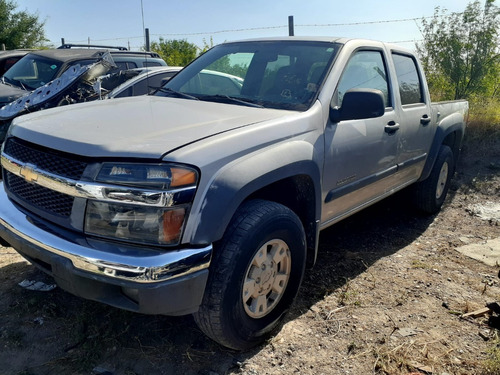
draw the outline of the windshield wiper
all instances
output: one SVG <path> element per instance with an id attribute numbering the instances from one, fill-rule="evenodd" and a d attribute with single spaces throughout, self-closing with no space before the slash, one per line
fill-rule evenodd
<path id="1" fill-rule="evenodd" d="M 9 86 L 17 88 L 21 88 L 25 90 L 25 91 L 29 91 L 22 82 L 18 81 L 19 85 L 13 83 L 14 81 L 3 76 L 2 76 L 0 80 L 1 83 Z"/>
<path id="2" fill-rule="evenodd" d="M 166 88 L 162 87 L 157 90 L 159 91 L 168 94 L 172 94 L 176 96 L 181 98 L 185 98 L 194 100 L 198 100 L 200 99 L 196 97 L 191 95 L 168 88 Z"/>
<path id="3" fill-rule="evenodd" d="M 18 87 L 13 85 L 13 84 L 6 80 L 6 78 L 2 76 L 0 80 L 1 83 L 5 85 L 7 85 L 13 87 Z"/>
<path id="4" fill-rule="evenodd" d="M 261 105 L 250 101 L 249 99 L 245 100 L 233 97 L 226 95 L 209 95 L 199 98 L 202 100 L 219 102 L 224 103 L 229 103 L 238 104 L 246 106 L 259 108 L 263 108 L 265 107 Z"/>

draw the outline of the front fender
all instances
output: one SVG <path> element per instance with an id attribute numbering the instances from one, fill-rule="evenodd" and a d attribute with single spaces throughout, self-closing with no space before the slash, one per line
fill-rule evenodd
<path id="1" fill-rule="evenodd" d="M 184 242 L 194 244 L 203 244 L 212 243 L 222 238 L 224 232 L 235 212 L 243 201 L 256 192 L 277 182 L 295 176 L 307 176 L 313 181 L 315 198 L 315 221 L 319 220 L 321 208 L 320 168 L 314 146 L 306 141 L 289 141 L 246 155 L 227 164 L 216 173 L 203 191 L 198 190 L 198 194 L 203 195 L 196 206 L 193 206 L 184 234 Z"/>

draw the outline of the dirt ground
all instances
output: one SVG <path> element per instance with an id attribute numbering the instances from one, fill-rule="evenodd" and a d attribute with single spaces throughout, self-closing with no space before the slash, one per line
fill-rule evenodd
<path id="1" fill-rule="evenodd" d="M 56 288 L 50 291 L 32 291 L 18 285 L 25 280 L 52 283 L 51 279 L 23 260 L 12 248 L 0 247 L 0 374 L 38 375 L 65 374 L 149 375 L 154 374 L 212 375 L 233 374 L 259 375 L 272 374 L 439 374 L 486 374 L 485 363 L 498 337 L 498 331 L 488 325 L 488 316 L 463 319 L 462 314 L 483 308 L 487 302 L 500 301 L 499 267 L 485 265 L 456 251 L 458 247 L 500 237 L 500 221 L 478 217 L 478 205 L 500 204 L 500 141 L 492 147 L 474 143 L 465 148 L 448 198 L 442 211 L 436 216 L 419 216 L 408 204 L 408 194 L 402 192 L 324 231 L 321 236 L 319 259 L 314 269 L 308 271 L 297 300 L 280 332 L 266 344 L 244 353 L 233 352 L 216 345 L 199 331 L 190 317 L 177 318 L 139 315 L 81 299 Z"/>

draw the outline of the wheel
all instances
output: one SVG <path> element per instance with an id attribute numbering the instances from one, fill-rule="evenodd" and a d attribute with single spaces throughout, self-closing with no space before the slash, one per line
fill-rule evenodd
<path id="1" fill-rule="evenodd" d="M 417 208 L 426 213 L 432 214 L 438 212 L 443 204 L 447 194 L 454 169 L 454 160 L 453 153 L 450 147 L 445 145 L 442 145 L 439 151 L 437 158 L 429 176 L 427 179 L 418 183 L 415 188 L 416 197 L 416 201 L 415 201 Z"/>
<path id="2" fill-rule="evenodd" d="M 201 330 L 212 339 L 222 345 L 235 350 L 245 350 L 263 341 L 276 331 L 296 296 L 304 274 L 306 255 L 306 243 L 304 230 L 300 220 L 290 209 L 278 203 L 260 200 L 254 200 L 243 204 L 235 214 L 222 240 L 216 244 L 203 301 L 198 312 L 194 314 L 194 319 Z"/>

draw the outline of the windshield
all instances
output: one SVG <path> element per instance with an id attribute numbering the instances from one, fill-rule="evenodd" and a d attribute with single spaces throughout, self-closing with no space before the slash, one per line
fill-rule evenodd
<path id="1" fill-rule="evenodd" d="M 59 71 L 62 64 L 60 61 L 55 60 L 31 54 L 28 54 L 21 59 L 6 72 L 2 78 L 5 82 L 30 91 L 40 87 L 54 79 Z"/>
<path id="2" fill-rule="evenodd" d="M 159 96 L 194 97 L 200 100 L 224 102 L 239 105 L 251 104 L 260 107 L 306 111 L 316 98 L 323 81 L 339 48 L 337 44 L 326 42 L 300 41 L 262 41 L 260 42 L 249 42 L 229 43 L 214 47 L 180 72 L 155 94 Z"/>

